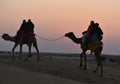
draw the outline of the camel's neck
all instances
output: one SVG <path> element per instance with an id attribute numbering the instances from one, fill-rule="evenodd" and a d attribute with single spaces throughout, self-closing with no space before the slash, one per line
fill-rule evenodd
<path id="1" fill-rule="evenodd" d="M 73 36 L 69 37 L 72 41 L 78 44 L 81 44 L 82 43 L 82 39 L 81 38 L 77 38 L 75 35 L 71 35 Z"/>
<path id="2" fill-rule="evenodd" d="M 15 42 L 15 36 L 11 37 L 13 36 L 9 36 L 4 40 Z"/>

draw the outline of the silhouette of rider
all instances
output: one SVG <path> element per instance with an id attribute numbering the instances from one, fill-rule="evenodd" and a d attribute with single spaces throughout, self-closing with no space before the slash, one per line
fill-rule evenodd
<path id="1" fill-rule="evenodd" d="M 91 21 L 89 26 L 87 30 L 88 31 L 85 31 L 81 34 L 83 34 L 82 41 L 82 43 L 85 49 L 90 40 L 94 40 L 97 39 L 102 40 L 103 36 L 102 37 L 103 33 L 102 30 L 100 29 L 102 28 L 100 28 L 98 23 L 94 23 L 94 21 Z"/>
<path id="2" fill-rule="evenodd" d="M 34 35 L 34 25 L 31 20 L 30 18 L 27 23 L 27 27 L 25 29 L 25 34 L 30 35 Z"/>
<path id="3" fill-rule="evenodd" d="M 83 45 L 86 46 L 91 37 L 92 31 L 94 27 L 94 23 L 95 25 L 94 21 L 91 21 L 89 26 L 88 27 L 87 31 L 82 32 L 83 35 L 82 40 Z"/>
<path id="4" fill-rule="evenodd" d="M 26 30 L 27 25 L 26 20 L 23 20 L 23 21 L 18 31 L 17 30 L 16 40 L 19 41 L 22 37 L 24 33 L 25 28 Z"/>
<path id="5" fill-rule="evenodd" d="M 94 21 L 91 21 L 89 26 L 87 30 L 87 39 L 90 39 L 92 32 L 92 31 L 94 27 L 94 23 L 95 25 Z"/>
<path id="6" fill-rule="evenodd" d="M 30 18 L 27 23 L 26 20 L 23 20 L 23 21 L 18 31 L 17 30 L 16 40 L 17 42 L 21 42 L 23 38 L 23 36 L 27 36 L 26 35 L 31 37 L 35 35 L 34 32 L 34 25 L 31 20 Z"/>
<path id="7" fill-rule="evenodd" d="M 95 23 L 94 27 L 92 31 L 91 39 L 97 39 L 102 40 L 103 36 L 102 38 L 103 32 L 101 28 L 100 28 L 98 23 Z"/>

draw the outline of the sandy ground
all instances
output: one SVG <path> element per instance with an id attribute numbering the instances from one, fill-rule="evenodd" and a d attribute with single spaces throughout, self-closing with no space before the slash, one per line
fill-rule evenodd
<path id="1" fill-rule="evenodd" d="M 104 76 L 102 77 L 100 76 L 100 72 L 98 71 L 97 73 L 93 73 L 93 69 L 94 70 L 96 66 L 96 62 L 92 60 L 87 62 L 88 63 L 88 67 L 87 70 L 83 70 L 83 68 L 80 68 L 79 65 L 79 60 L 73 60 L 61 59 L 57 59 L 42 57 L 39 62 L 36 62 L 36 58 L 34 57 L 31 58 L 27 61 L 18 60 L 18 58 L 17 57 L 15 61 L 11 60 L 11 57 L 6 57 L 0 56 L 0 84 L 120 84 L 120 63 L 118 62 L 104 62 L 103 64 L 104 72 Z"/>

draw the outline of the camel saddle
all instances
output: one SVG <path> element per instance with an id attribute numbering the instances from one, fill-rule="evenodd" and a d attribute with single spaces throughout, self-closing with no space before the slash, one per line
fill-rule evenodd
<path id="1" fill-rule="evenodd" d="M 98 40 L 100 39 L 95 39 L 93 40 L 89 40 L 89 41 L 86 46 L 86 50 L 91 50 L 91 52 L 95 51 L 96 49 L 103 45 L 102 41 Z M 83 47 L 84 47 L 84 46 L 83 45 Z"/>
<path id="2" fill-rule="evenodd" d="M 28 43 L 33 37 L 32 35 L 23 35 L 23 38 L 22 39 L 24 43 Z"/>
<path id="3" fill-rule="evenodd" d="M 31 40 L 34 36 L 30 34 L 26 35 L 24 35 L 26 34 L 22 35 L 23 36 L 18 38 L 18 40 L 19 38 L 18 43 L 24 42 L 22 43 L 28 43 L 30 40 L 31 42 Z"/>
<path id="4" fill-rule="evenodd" d="M 95 40 L 90 40 L 87 46 L 88 49 L 92 51 L 90 52 L 92 52 L 98 48 L 103 45 L 102 41 L 101 41 L 98 39 L 93 39 Z"/>

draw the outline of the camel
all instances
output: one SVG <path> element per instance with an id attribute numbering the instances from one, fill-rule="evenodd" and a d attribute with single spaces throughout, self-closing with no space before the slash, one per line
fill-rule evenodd
<path id="1" fill-rule="evenodd" d="M 103 48 L 102 44 L 100 44 L 99 46 L 96 47 L 94 47 L 94 45 L 92 47 L 88 45 L 85 49 L 82 44 L 82 38 L 78 38 L 74 34 L 73 32 L 70 32 L 65 34 L 65 37 L 67 37 L 70 38 L 74 42 L 81 45 L 81 48 L 83 52 L 80 54 L 80 67 L 82 67 L 83 66 L 82 59 L 84 56 L 85 59 L 84 62 L 85 64 L 84 64 L 84 70 L 86 70 L 87 69 L 87 64 L 86 61 L 87 61 L 86 52 L 87 50 L 90 50 L 91 51 L 91 54 L 94 53 L 95 56 L 97 61 L 97 66 L 96 69 L 94 71 L 96 73 L 100 65 L 100 70 L 101 70 L 101 76 L 103 76 L 103 67 L 102 67 L 102 61 L 100 57 L 101 53 L 102 52 Z M 98 45 L 98 44 L 97 45 Z"/>
<path id="2" fill-rule="evenodd" d="M 12 56 L 13 61 L 15 58 L 14 51 L 17 46 L 20 45 L 20 51 L 19 55 L 20 59 L 19 57 L 20 61 L 22 58 L 22 47 L 24 44 L 28 44 L 27 45 L 29 49 L 29 53 L 25 60 L 28 60 L 28 57 L 32 56 L 31 55 L 31 51 L 32 43 L 35 48 L 37 52 L 37 61 L 39 61 L 39 52 L 36 39 L 35 36 L 31 39 L 29 40 L 31 41 L 26 42 L 22 41 L 20 42 L 16 41 L 16 36 L 9 36 L 8 34 L 4 33 L 2 36 L 3 39 L 7 41 L 11 41 L 15 43 L 14 47 L 12 49 L 13 58 Z"/>

